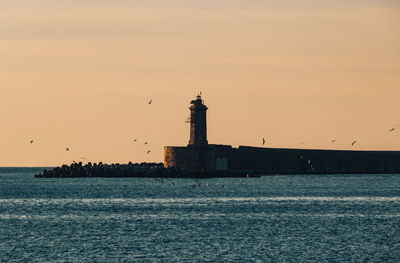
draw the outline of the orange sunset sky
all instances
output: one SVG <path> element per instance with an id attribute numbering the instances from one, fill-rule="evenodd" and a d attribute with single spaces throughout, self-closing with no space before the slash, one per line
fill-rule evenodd
<path id="1" fill-rule="evenodd" d="M 267 139 L 266 147 L 291 147 L 329 149 L 400 150 L 400 115 L 400 2 L 387 0 L 158 0 L 11 0 L 0 0 L 0 166 L 51 166 L 78 161 L 82 156 L 93 162 L 163 161 L 163 145 L 187 145 L 189 138 L 189 125 L 184 123 L 189 114 L 189 103 L 201 90 L 208 108 L 208 143 L 221 144 L 261 146 L 262 136 Z M 351 147 L 352 140 L 359 140 L 356 145 Z M 151 98 L 154 103 L 146 105 Z"/>

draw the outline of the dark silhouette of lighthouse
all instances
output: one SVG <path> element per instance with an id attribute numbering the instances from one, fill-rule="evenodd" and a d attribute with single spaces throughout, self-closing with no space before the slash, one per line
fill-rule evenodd
<path id="1" fill-rule="evenodd" d="M 195 100 L 191 100 L 190 112 L 191 110 L 190 123 L 190 138 L 189 145 L 194 145 L 198 146 L 203 145 L 208 145 L 207 135 L 206 112 L 208 108 L 204 105 L 200 95 L 198 95 Z"/>

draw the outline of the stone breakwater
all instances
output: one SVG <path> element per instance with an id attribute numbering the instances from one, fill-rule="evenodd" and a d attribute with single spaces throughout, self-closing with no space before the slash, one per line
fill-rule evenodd
<path id="1" fill-rule="evenodd" d="M 73 163 L 69 165 L 64 165 L 55 168 L 51 170 L 45 170 L 40 174 L 34 176 L 40 178 L 59 178 L 64 177 L 68 178 L 75 177 L 145 177 L 157 175 L 164 176 L 168 173 L 172 175 L 174 173 L 179 173 L 181 169 L 171 168 L 164 168 L 162 163 L 135 163 L 121 164 L 117 163 L 113 164 L 93 163 L 82 164 L 81 162 L 78 163 Z"/>
<path id="2" fill-rule="evenodd" d="M 43 173 L 35 175 L 36 178 L 65 178 L 88 177 L 138 177 L 185 178 L 198 178 L 221 177 L 248 177 L 252 175 L 250 173 L 226 171 L 220 172 L 191 172 L 174 167 L 164 167 L 162 163 L 134 163 L 122 164 L 116 163 L 116 164 L 90 163 L 84 164 L 80 163 L 73 163 L 69 165 L 63 165 L 50 170 L 44 170 Z"/>

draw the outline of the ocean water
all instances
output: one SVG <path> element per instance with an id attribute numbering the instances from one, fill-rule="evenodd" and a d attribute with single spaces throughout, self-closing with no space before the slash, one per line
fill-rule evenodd
<path id="1" fill-rule="evenodd" d="M 42 170 L 35 168 L 0 168 L 0 262 L 400 262 L 400 175 L 329 175 L 271 176 L 244 179 L 246 185 L 233 178 L 195 180 L 191 179 L 166 180 L 162 183 L 153 179 L 133 178 L 114 179 L 106 178 L 38 179 L 32 177 Z M 201 187 L 192 187 L 198 182 Z"/>

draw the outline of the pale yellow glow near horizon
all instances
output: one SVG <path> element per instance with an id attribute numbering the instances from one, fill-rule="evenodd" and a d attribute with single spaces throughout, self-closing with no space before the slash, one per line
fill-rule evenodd
<path id="1" fill-rule="evenodd" d="M 136 162 L 163 161 L 163 145 L 187 145 L 189 138 L 189 128 L 185 121 L 189 114 L 189 103 L 201 90 L 208 108 L 208 143 L 221 144 L 261 146 L 262 136 L 267 139 L 266 147 L 290 147 L 328 149 L 400 150 L 400 85 L 400 4 L 388 0 L 320 1 L 297 0 L 201 1 L 186 0 L 102 1 L 0 0 L 0 119 L 2 130 L 0 138 L 0 166 L 52 166 L 79 160 L 84 157 L 93 162 Z M 354 148 L 350 145 L 353 140 L 359 140 Z M 398 128 L 393 132 L 387 132 L 392 127 Z M 146 105 L 151 98 L 153 105 Z"/>

